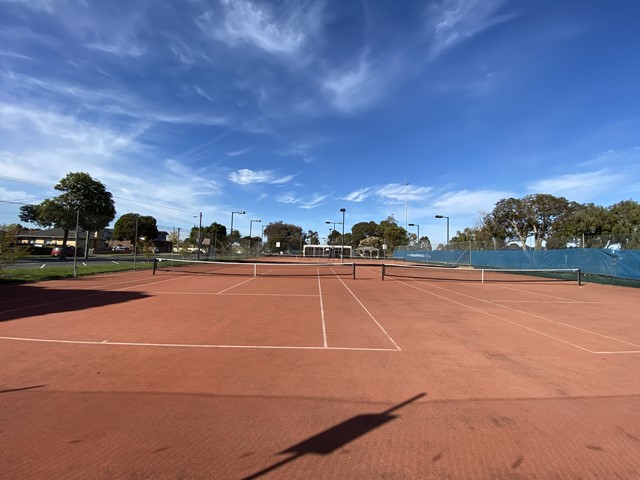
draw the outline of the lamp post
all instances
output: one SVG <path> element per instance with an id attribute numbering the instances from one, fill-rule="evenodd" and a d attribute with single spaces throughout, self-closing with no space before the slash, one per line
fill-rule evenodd
<path id="1" fill-rule="evenodd" d="M 244 214 L 247 212 L 243 211 L 234 211 L 232 212 L 231 213 L 231 227 L 229 237 L 229 251 L 230 257 L 231 257 L 232 250 L 231 252 L 232 245 L 233 228 L 234 218 L 234 214 Z"/>
<path id="2" fill-rule="evenodd" d="M 406 231 L 408 226 L 407 222 L 408 220 L 407 207 L 407 188 L 409 184 L 409 182 L 406 182 L 404 186 L 405 188 L 405 229 Z"/>
<path id="3" fill-rule="evenodd" d="M 265 252 L 264 241 L 264 233 L 265 225 L 263 224 L 261 228 L 261 245 L 262 255 L 263 257 Z"/>
<path id="4" fill-rule="evenodd" d="M 261 219 L 256 219 L 254 220 L 250 220 L 250 237 L 249 252 L 249 256 L 251 255 L 252 249 L 252 223 L 257 223 L 261 222 Z"/>
<path id="5" fill-rule="evenodd" d="M 411 223 L 407 225 L 409 226 L 413 226 L 417 227 L 417 245 L 419 249 L 420 239 L 420 228 L 419 224 L 417 224 Z"/>
<path id="6" fill-rule="evenodd" d="M 448 216 L 440 215 L 435 215 L 435 218 L 438 219 L 446 218 L 447 232 L 447 242 L 446 244 L 448 249 L 449 245 L 449 218 Z"/>
<path id="7" fill-rule="evenodd" d="M 198 230 L 197 247 L 197 260 L 200 260 L 201 242 L 202 221 L 202 212 L 199 212 L 199 226 Z M 195 215 L 194 218 L 198 218 Z"/>
<path id="8" fill-rule="evenodd" d="M 344 262 L 344 231 L 345 217 L 346 209 L 341 207 L 340 211 L 342 214 L 342 231 L 341 244 L 342 242 L 341 251 L 341 261 Z"/>

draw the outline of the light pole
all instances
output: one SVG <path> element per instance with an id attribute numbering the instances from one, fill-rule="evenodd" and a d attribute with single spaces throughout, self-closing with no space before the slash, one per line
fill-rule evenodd
<path id="1" fill-rule="evenodd" d="M 250 220 L 250 237 L 249 252 L 249 256 L 251 255 L 252 247 L 252 223 L 257 223 L 261 222 L 261 219 L 256 219 L 254 220 Z"/>
<path id="2" fill-rule="evenodd" d="M 446 244 L 448 249 L 449 245 L 449 218 L 448 216 L 440 215 L 435 215 L 435 218 L 439 219 L 446 218 L 447 232 L 447 242 Z"/>
<path id="3" fill-rule="evenodd" d="M 229 237 L 229 252 L 231 258 L 232 250 L 232 240 L 233 232 L 234 214 L 244 214 L 247 212 L 243 211 L 235 211 L 231 212 L 231 227 Z"/>
<path id="4" fill-rule="evenodd" d="M 197 260 L 200 260 L 201 242 L 202 221 L 202 212 L 199 212 L 199 226 L 198 230 L 197 247 Z M 193 217 L 196 218 L 196 216 Z"/>
<path id="5" fill-rule="evenodd" d="M 264 241 L 264 233 L 265 225 L 263 224 L 261 228 L 261 245 L 262 255 L 263 257 L 265 252 Z"/>
<path id="6" fill-rule="evenodd" d="M 344 262 L 344 231 L 345 217 L 346 209 L 341 207 L 340 211 L 342 214 L 342 235 L 341 240 L 342 244 L 341 249 L 341 261 Z"/>
<path id="7" fill-rule="evenodd" d="M 417 245 L 419 249 L 420 239 L 420 228 L 419 224 L 417 224 L 411 223 L 407 225 L 409 226 L 413 226 L 417 227 Z"/>
<path id="8" fill-rule="evenodd" d="M 404 186 L 405 186 L 405 230 L 409 229 L 408 228 L 408 224 L 407 223 L 408 219 L 407 208 L 407 188 L 409 184 L 409 182 L 406 182 Z"/>

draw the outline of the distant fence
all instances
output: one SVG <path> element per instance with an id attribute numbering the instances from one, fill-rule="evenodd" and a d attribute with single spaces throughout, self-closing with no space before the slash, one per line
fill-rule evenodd
<path id="1" fill-rule="evenodd" d="M 467 265 L 475 267 L 498 268 L 552 269 L 561 268 L 579 268 L 584 274 L 603 275 L 625 279 L 640 280 L 640 250 L 616 250 L 589 248 L 580 248 L 553 250 L 450 250 L 438 250 L 434 251 L 418 250 L 411 250 L 404 247 L 397 247 L 392 257 L 420 263 Z"/>

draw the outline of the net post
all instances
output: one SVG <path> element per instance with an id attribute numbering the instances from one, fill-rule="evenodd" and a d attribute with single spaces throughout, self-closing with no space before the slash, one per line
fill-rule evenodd
<path id="1" fill-rule="evenodd" d="M 578 286 L 582 286 L 581 274 L 581 270 L 579 269 L 577 269 L 577 276 Z"/>
<path id="2" fill-rule="evenodd" d="M 352 265 L 352 276 L 355 281 L 356 278 L 356 265 L 354 262 Z"/>
<path id="3" fill-rule="evenodd" d="M 257 265 L 255 262 L 253 265 L 253 277 L 257 277 Z"/>
<path id="4" fill-rule="evenodd" d="M 385 264 L 382 264 L 381 273 L 381 278 L 384 282 L 385 272 Z"/>
<path id="5" fill-rule="evenodd" d="M 152 275 L 155 276 L 157 268 L 158 263 L 158 259 L 156 258 L 154 258 L 152 271 Z"/>

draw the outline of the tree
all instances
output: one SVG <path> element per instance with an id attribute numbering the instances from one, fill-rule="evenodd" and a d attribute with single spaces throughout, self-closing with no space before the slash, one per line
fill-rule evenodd
<path id="1" fill-rule="evenodd" d="M 306 235 L 310 245 L 319 245 L 320 243 L 319 236 L 318 232 L 310 230 L 309 230 Z"/>
<path id="2" fill-rule="evenodd" d="M 390 221 L 389 219 L 380 222 L 380 235 L 383 240 L 383 243 L 387 245 L 387 249 L 391 251 L 396 247 L 409 244 L 408 232 L 402 227 L 398 226 L 392 216 Z"/>
<path id="3" fill-rule="evenodd" d="M 282 223 L 283 221 L 269 223 L 266 227 L 264 231 L 268 238 L 268 247 L 271 252 L 288 252 L 292 250 L 298 250 L 305 240 L 305 236 L 301 227 L 295 225 Z M 279 246 L 276 245 L 279 241 Z"/>
<path id="4" fill-rule="evenodd" d="M 136 232 L 138 239 L 143 238 L 151 242 L 158 237 L 158 230 L 155 217 L 149 216 L 145 216 L 135 213 L 128 213 L 121 216 L 116 222 L 114 226 L 114 238 L 121 240 L 127 239 L 132 241 L 132 245 L 136 240 Z"/>
<path id="5" fill-rule="evenodd" d="M 517 240 L 521 243 L 522 249 L 526 251 L 526 241 L 531 235 L 535 241 L 535 249 L 541 249 L 543 241 L 552 235 L 555 223 L 572 213 L 579 206 L 574 202 L 570 202 L 563 197 L 557 197 L 547 194 L 532 194 L 520 199 L 513 198 L 503 199 L 498 202 L 492 212 L 485 217 L 484 222 L 490 230 L 494 237 Z"/>
<path id="6" fill-rule="evenodd" d="M 360 245 L 360 242 L 364 239 L 371 236 L 380 236 L 380 228 L 378 224 L 373 221 L 368 222 L 361 222 L 354 225 L 351 230 L 351 245 L 355 248 Z"/>
<path id="7" fill-rule="evenodd" d="M 44 227 L 55 227 L 63 229 L 63 245 L 61 259 L 63 259 L 70 230 L 76 229 L 76 225 L 88 232 L 98 231 L 106 227 L 114 219 L 116 211 L 112 195 L 101 182 L 92 178 L 88 173 L 80 172 L 78 173 L 69 173 L 53 188 L 64 193 L 35 205 L 28 205 L 21 207 L 20 220 Z"/>
<path id="8" fill-rule="evenodd" d="M 20 225 L 14 224 L 9 225 L 0 225 L 0 270 L 11 264 L 15 263 L 18 259 L 27 254 L 28 247 L 17 245 L 17 237 L 22 228 Z"/>
<path id="9" fill-rule="evenodd" d="M 612 205 L 609 209 L 616 219 L 612 232 L 619 237 L 618 240 L 620 244 L 626 248 L 631 248 L 635 249 L 640 248 L 640 203 L 630 200 L 626 200 Z"/>

